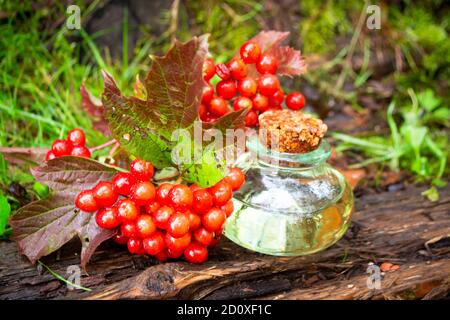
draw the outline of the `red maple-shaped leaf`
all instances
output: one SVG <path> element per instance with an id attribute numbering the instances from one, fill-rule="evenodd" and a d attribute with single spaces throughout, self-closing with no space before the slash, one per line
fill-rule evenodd
<path id="1" fill-rule="evenodd" d="M 80 88 L 81 100 L 82 106 L 86 112 L 91 118 L 94 129 L 102 133 L 107 136 L 110 136 L 111 134 L 108 124 L 105 118 L 105 109 L 101 100 L 93 95 L 86 87 L 85 83 L 82 83 Z"/>

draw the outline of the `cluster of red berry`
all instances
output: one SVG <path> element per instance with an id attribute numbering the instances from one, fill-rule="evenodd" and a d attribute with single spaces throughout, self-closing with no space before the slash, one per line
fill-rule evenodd
<path id="1" fill-rule="evenodd" d="M 90 150 L 85 146 L 86 139 L 84 131 L 81 129 L 77 128 L 69 131 L 66 139 L 56 139 L 53 143 L 51 149 L 47 152 L 45 160 L 47 161 L 56 158 L 69 155 L 90 158 L 91 154 Z"/>
<path id="2" fill-rule="evenodd" d="M 232 192 L 240 188 L 246 179 L 241 169 L 233 168 L 225 178 L 210 188 L 201 188 L 194 184 L 189 187 L 183 184 L 162 183 L 157 189 L 150 181 L 154 172 L 152 164 L 140 159 L 131 162 L 129 173 L 121 172 L 114 177 L 111 182 L 101 181 L 93 189 L 82 191 L 77 197 L 75 203 L 78 208 L 87 212 L 96 212 L 96 222 L 101 228 L 112 229 L 120 228 L 114 239 L 119 244 L 126 244 L 130 253 L 141 255 L 146 254 L 154 256 L 161 261 L 171 258 L 179 258 L 182 254 L 190 263 L 202 263 L 207 259 L 208 255 L 207 247 L 215 244 L 221 235 L 224 222 L 233 211 Z"/>
<path id="3" fill-rule="evenodd" d="M 229 112 L 228 100 L 234 99 L 233 104 L 234 110 L 251 107 L 251 109 L 246 116 L 245 122 L 247 127 L 252 127 L 258 125 L 258 115 L 272 108 L 278 109 L 282 109 L 282 102 L 285 101 L 287 107 L 293 110 L 298 110 L 304 107 L 305 103 L 305 97 L 299 92 L 291 92 L 285 99 L 285 95 L 275 74 L 278 68 L 279 62 L 275 56 L 267 52 L 262 54 L 260 46 L 256 42 L 248 41 L 243 44 L 240 49 L 240 58 L 234 58 L 226 64 L 220 63 L 215 65 L 212 59 L 208 59 L 204 62 L 203 69 L 203 76 L 208 85 L 204 87 L 201 102 L 199 109 L 199 116 L 202 121 L 209 122 L 213 121 Z M 260 76 L 256 79 L 247 75 L 247 64 L 254 64 Z M 217 83 L 215 91 L 209 80 L 215 75 L 223 79 Z M 238 93 L 238 97 L 234 98 Z"/>

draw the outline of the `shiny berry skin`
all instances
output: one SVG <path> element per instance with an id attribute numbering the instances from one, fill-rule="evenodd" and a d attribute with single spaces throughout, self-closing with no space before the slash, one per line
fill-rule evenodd
<path id="1" fill-rule="evenodd" d="M 145 205 L 145 210 L 147 213 L 152 215 L 156 213 L 161 206 L 157 201 L 154 201 Z"/>
<path id="2" fill-rule="evenodd" d="M 189 232 L 184 235 L 183 236 L 178 238 L 174 237 L 168 233 L 166 233 L 165 238 L 165 242 L 167 247 L 169 251 L 172 251 L 172 253 L 176 253 L 180 251 L 182 251 L 190 244 L 191 240 L 191 232 L 190 234 Z"/>
<path id="3" fill-rule="evenodd" d="M 203 87 L 202 92 L 201 103 L 205 104 L 209 104 L 214 95 L 214 89 L 212 85 L 208 83 L 207 86 Z"/>
<path id="4" fill-rule="evenodd" d="M 169 197 L 171 202 L 171 205 L 176 209 L 180 210 L 184 210 L 188 208 L 192 205 L 193 201 L 193 193 L 191 189 L 187 186 L 182 184 L 177 184 L 171 189 L 169 193 Z"/>
<path id="5" fill-rule="evenodd" d="M 108 208 L 103 208 L 98 211 L 96 215 L 96 222 L 99 227 L 106 229 L 113 229 L 117 228 L 120 224 L 120 221 L 118 217 L 118 212 L 116 208 L 114 207 L 106 207 Z"/>
<path id="6" fill-rule="evenodd" d="M 136 205 L 131 199 L 125 198 L 126 199 L 121 199 L 116 203 L 115 207 L 117 208 L 118 212 L 118 216 L 121 223 L 126 222 L 131 222 L 136 220 L 139 216 L 139 209 Z"/>
<path id="7" fill-rule="evenodd" d="M 163 205 L 167 205 L 171 203 L 170 202 L 169 193 L 173 186 L 173 184 L 169 183 L 163 183 L 157 188 L 156 195 L 156 199 L 159 203 Z"/>
<path id="8" fill-rule="evenodd" d="M 238 82 L 238 90 L 241 95 L 242 96 L 249 97 L 249 98 L 253 97 L 256 93 L 257 89 L 257 83 L 253 78 L 249 77 L 245 77 Z"/>
<path id="9" fill-rule="evenodd" d="M 78 128 L 76 128 L 69 131 L 67 137 L 67 141 L 68 141 L 75 147 L 84 146 L 86 141 L 86 139 L 84 131 Z"/>
<path id="10" fill-rule="evenodd" d="M 114 176 L 111 182 L 112 182 L 115 191 L 120 194 L 123 195 L 129 195 L 131 187 L 136 183 L 136 180 L 132 174 L 123 172 L 120 172 Z"/>
<path id="11" fill-rule="evenodd" d="M 229 69 L 225 64 L 221 63 L 220 63 L 216 65 L 215 70 L 216 74 L 223 80 L 226 80 L 230 78 L 231 74 L 231 73 Z"/>
<path id="12" fill-rule="evenodd" d="M 258 83 L 258 88 L 260 93 L 264 95 L 269 96 L 273 95 L 280 87 L 280 85 L 278 79 L 275 75 L 269 74 L 264 74 L 259 78 Z"/>
<path id="13" fill-rule="evenodd" d="M 266 96 L 259 94 L 257 94 L 253 99 L 253 108 L 258 111 L 263 112 L 269 109 L 269 98 L 266 97 Z"/>
<path id="14" fill-rule="evenodd" d="M 156 191 L 154 186 L 151 182 L 147 181 L 143 181 L 138 183 L 137 183 L 131 187 L 130 194 L 130 198 L 134 201 L 135 201 L 138 206 L 142 206 L 150 203 L 155 199 Z"/>
<path id="15" fill-rule="evenodd" d="M 48 161 L 56 158 L 56 156 L 52 151 L 48 151 L 46 154 L 45 161 Z"/>
<path id="16" fill-rule="evenodd" d="M 226 219 L 226 213 L 222 210 L 220 208 L 214 207 L 204 215 L 202 217 L 202 225 L 209 231 L 213 232 L 219 230 L 223 225 Z"/>
<path id="17" fill-rule="evenodd" d="M 252 105 L 252 100 L 247 97 L 242 96 L 238 96 L 234 101 L 233 105 L 233 109 L 236 111 L 247 108 L 251 108 L 253 104 Z"/>
<path id="18" fill-rule="evenodd" d="M 113 238 L 113 241 L 118 244 L 123 245 L 127 244 L 128 238 L 121 233 L 117 233 Z"/>
<path id="19" fill-rule="evenodd" d="M 120 227 L 120 231 L 122 235 L 128 238 L 134 238 L 138 237 L 138 233 L 136 223 L 134 222 L 124 222 L 126 223 L 122 223 Z"/>
<path id="20" fill-rule="evenodd" d="M 142 250 L 142 240 L 137 238 L 130 238 L 127 243 L 128 251 L 131 253 L 136 254 L 140 254 Z"/>
<path id="21" fill-rule="evenodd" d="M 274 94 L 269 97 L 269 104 L 272 106 L 276 106 L 281 105 L 284 100 L 284 92 L 280 89 L 278 89 Z"/>
<path id="22" fill-rule="evenodd" d="M 236 84 L 234 80 L 223 80 L 216 84 L 216 91 L 218 95 L 224 99 L 228 100 L 232 98 L 236 95 L 237 89 Z"/>
<path id="23" fill-rule="evenodd" d="M 245 175 L 241 169 L 237 168 L 231 168 L 229 172 L 225 177 L 224 179 L 231 187 L 233 191 L 240 189 L 240 188 L 245 182 Z"/>
<path id="24" fill-rule="evenodd" d="M 259 60 L 256 64 L 256 68 L 259 73 L 262 74 L 269 73 L 274 75 L 278 68 L 278 59 L 273 55 L 269 53 L 266 53 L 262 55 L 261 56 Z"/>
<path id="25" fill-rule="evenodd" d="M 176 213 L 170 216 L 168 221 L 167 224 L 167 232 L 174 237 L 177 238 L 181 237 L 186 234 L 189 230 L 190 226 L 190 222 L 189 217 L 186 213 L 180 212 L 176 212 Z"/>
<path id="26" fill-rule="evenodd" d="M 214 237 L 209 246 L 212 247 L 216 245 L 219 241 L 221 237 L 223 232 L 223 228 L 219 229 L 218 231 L 214 232 Z"/>
<path id="27" fill-rule="evenodd" d="M 214 76 L 215 72 L 215 67 L 214 63 L 212 59 L 209 58 L 204 61 L 202 70 L 203 72 L 203 77 L 205 81 L 207 81 L 211 79 Z"/>
<path id="28" fill-rule="evenodd" d="M 91 157 L 91 153 L 90 151 L 87 147 L 83 146 L 77 146 L 72 149 L 71 154 L 72 156 L 76 156 L 80 157 L 89 158 Z"/>
<path id="29" fill-rule="evenodd" d="M 68 141 L 60 139 L 57 139 L 53 142 L 51 150 L 56 157 L 58 157 L 70 155 L 73 148 L 72 144 Z"/>
<path id="30" fill-rule="evenodd" d="M 156 231 L 156 226 L 152 216 L 147 214 L 142 214 L 142 215 L 138 217 L 136 221 L 136 225 L 137 233 L 140 238 L 144 238 L 148 237 Z"/>
<path id="31" fill-rule="evenodd" d="M 198 109 L 198 113 L 199 117 L 203 122 L 204 120 L 204 118 L 205 120 L 208 114 L 208 109 L 206 105 L 204 104 L 200 104 Z"/>
<path id="32" fill-rule="evenodd" d="M 305 105 L 305 99 L 304 95 L 299 92 L 291 92 L 286 98 L 286 106 L 292 110 L 298 110 L 302 109 Z"/>
<path id="33" fill-rule="evenodd" d="M 94 194 L 92 190 L 84 190 L 80 192 L 76 198 L 75 203 L 76 207 L 77 207 L 81 210 L 87 212 L 93 212 L 97 210 L 98 210 L 98 205 L 95 199 L 95 198 Z"/>
<path id="34" fill-rule="evenodd" d="M 207 248 L 197 243 L 191 243 L 184 251 L 184 256 L 188 262 L 193 263 L 199 264 L 204 262 L 206 261 L 208 257 L 208 253 Z"/>
<path id="35" fill-rule="evenodd" d="M 210 102 L 210 107 L 209 107 L 212 114 L 218 117 L 220 117 L 224 115 L 229 111 L 227 102 L 226 101 L 226 100 L 221 97 L 214 97 Z"/>
<path id="36" fill-rule="evenodd" d="M 144 239 L 143 240 L 143 247 L 146 253 L 149 255 L 155 256 L 156 255 L 167 248 L 166 247 L 164 236 L 162 232 L 158 231 L 156 231 L 150 236 Z"/>
<path id="37" fill-rule="evenodd" d="M 214 235 L 214 233 L 209 231 L 203 227 L 200 227 L 193 232 L 193 236 L 195 240 L 196 241 L 201 244 L 205 246 L 209 246 L 211 243 L 213 239 Z"/>
<path id="38" fill-rule="evenodd" d="M 168 259 L 169 258 L 173 259 L 177 259 L 179 258 L 183 255 L 184 251 L 185 250 L 177 250 L 169 249 L 168 247 L 167 252 Z"/>
<path id="39" fill-rule="evenodd" d="M 110 206 L 114 204 L 118 198 L 118 195 L 116 191 L 115 191 L 112 183 L 105 181 L 100 181 L 93 189 L 93 191 L 95 199 L 99 207 L 105 207 Z"/>
<path id="40" fill-rule="evenodd" d="M 130 167 L 130 173 L 139 181 L 147 181 L 151 179 L 153 177 L 154 171 L 153 165 L 151 163 L 141 159 L 136 159 L 131 162 Z"/>
<path id="41" fill-rule="evenodd" d="M 213 201 L 215 205 L 219 206 L 224 205 L 227 201 L 231 199 L 232 195 L 232 189 L 231 187 L 226 181 L 222 180 L 217 183 L 209 189 L 213 197 Z"/>
<path id="42" fill-rule="evenodd" d="M 255 126 L 258 122 L 258 115 L 254 110 L 250 110 L 246 115 L 245 120 L 245 124 L 247 127 L 251 127 Z"/>
<path id="43" fill-rule="evenodd" d="M 193 193 L 193 200 L 192 209 L 193 209 L 195 213 L 200 214 L 200 215 L 205 213 L 211 209 L 213 205 L 213 198 L 209 191 L 205 189 L 199 189 Z"/>
<path id="44" fill-rule="evenodd" d="M 175 211 L 172 207 L 166 206 L 162 206 L 162 207 L 158 209 L 154 215 L 153 214 L 154 221 L 157 227 L 164 230 L 167 229 L 168 225 L 168 221 L 171 215 L 173 215 Z"/>
<path id="45" fill-rule="evenodd" d="M 240 80 L 246 77 L 247 73 L 247 67 L 243 61 L 239 58 L 233 58 L 227 65 L 231 73 L 231 76 L 236 80 Z"/>
<path id="46" fill-rule="evenodd" d="M 228 217 L 233 213 L 234 209 L 234 205 L 232 200 L 229 200 L 226 204 L 220 207 L 226 214 L 227 218 Z"/>
<path id="47" fill-rule="evenodd" d="M 198 190 L 203 189 L 201 187 L 196 184 L 192 184 L 188 187 L 190 188 L 192 192 L 194 192 Z"/>
<path id="48" fill-rule="evenodd" d="M 247 41 L 241 46 L 240 51 L 240 55 L 243 62 L 247 64 L 251 64 L 255 63 L 260 59 L 261 53 L 261 49 L 259 45 L 255 42 L 251 41 Z"/>
<path id="49" fill-rule="evenodd" d="M 187 214 L 189 218 L 189 224 L 190 226 L 189 231 L 193 231 L 197 229 L 201 226 L 201 220 L 200 216 L 192 212 L 188 211 Z"/>

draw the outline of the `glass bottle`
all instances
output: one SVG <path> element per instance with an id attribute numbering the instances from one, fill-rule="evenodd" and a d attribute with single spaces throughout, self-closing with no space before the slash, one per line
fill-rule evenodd
<path id="1" fill-rule="evenodd" d="M 330 144 L 324 139 L 317 149 L 311 152 L 299 154 L 289 153 L 280 153 L 266 148 L 255 135 L 246 143 L 249 151 L 239 158 L 236 165 L 246 172 L 246 183 L 234 195 L 234 212 L 227 220 L 224 232 L 225 236 L 237 244 L 248 249 L 265 254 L 281 256 L 294 256 L 311 254 L 322 250 L 334 244 L 344 235 L 350 223 L 353 206 L 353 192 L 341 173 L 326 163 L 331 153 Z"/>

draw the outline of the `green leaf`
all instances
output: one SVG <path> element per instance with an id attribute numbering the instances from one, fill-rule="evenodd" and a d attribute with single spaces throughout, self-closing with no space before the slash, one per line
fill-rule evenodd
<path id="1" fill-rule="evenodd" d="M 421 106 L 428 111 L 431 111 L 441 104 L 442 100 L 434 95 L 434 93 L 432 89 L 427 89 L 426 91 L 422 92 L 417 95 L 417 99 L 420 105 Z"/>
<path id="2" fill-rule="evenodd" d="M 33 189 L 41 199 L 47 197 L 49 193 L 49 189 L 48 186 L 39 182 L 35 182 L 33 185 Z"/>
<path id="3" fill-rule="evenodd" d="M 434 202 L 438 201 L 440 197 L 439 192 L 435 186 L 433 186 L 421 193 L 421 195 L 425 196 L 428 200 Z"/>
<path id="4" fill-rule="evenodd" d="M 0 237 L 4 234 L 8 221 L 11 212 L 11 208 L 9 203 L 8 202 L 6 197 L 2 194 L 0 194 Z"/>

